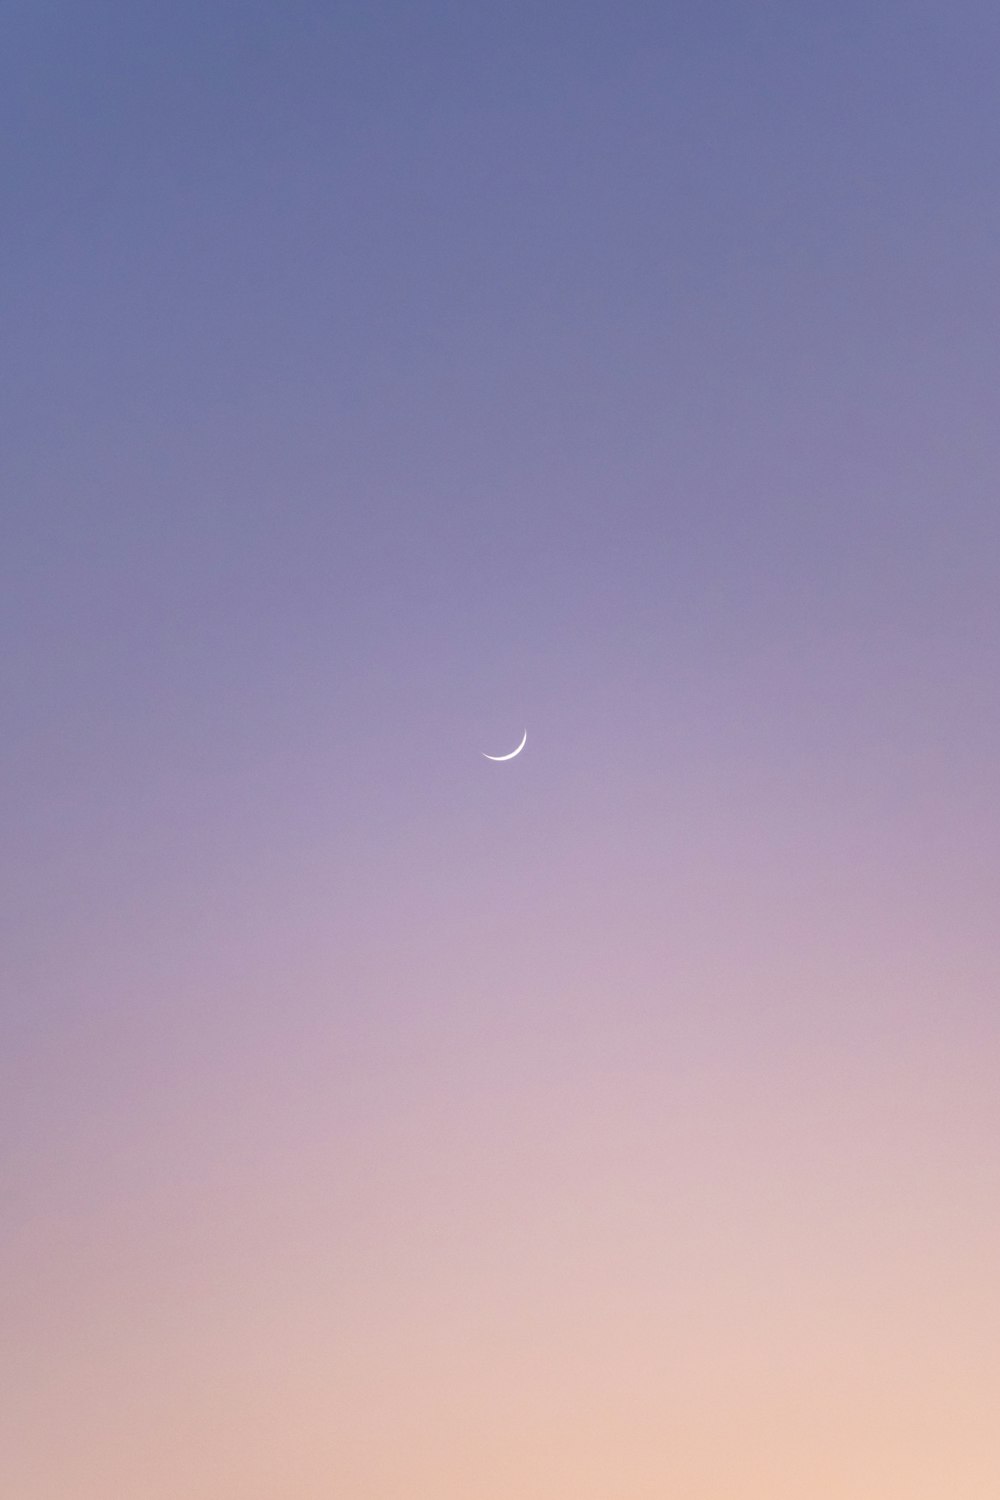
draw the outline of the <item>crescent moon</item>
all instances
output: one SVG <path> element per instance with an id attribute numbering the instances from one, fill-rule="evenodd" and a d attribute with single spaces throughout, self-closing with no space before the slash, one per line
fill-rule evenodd
<path id="1" fill-rule="evenodd" d="M 503 756 L 495 756 L 489 755 L 485 752 L 481 752 L 485 757 L 493 761 L 506 761 L 511 759 L 518 755 L 523 749 L 526 742 L 527 734 L 525 730 L 522 740 L 515 750 Z"/>

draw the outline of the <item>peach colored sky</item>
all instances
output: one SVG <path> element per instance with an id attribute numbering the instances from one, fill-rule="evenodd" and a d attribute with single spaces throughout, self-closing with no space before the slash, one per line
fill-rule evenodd
<path id="1" fill-rule="evenodd" d="M 999 14 L 987 4 L 691 5 L 122 4 L 7 6 L 0 60 L 5 443 L 0 458 L 0 799 L 0 1495 L 46 1500 L 982 1500 L 1000 1491 L 999 824 L 1000 546 L 995 147 Z M 525 753 L 503 766 L 482 760 L 528 727 Z"/>

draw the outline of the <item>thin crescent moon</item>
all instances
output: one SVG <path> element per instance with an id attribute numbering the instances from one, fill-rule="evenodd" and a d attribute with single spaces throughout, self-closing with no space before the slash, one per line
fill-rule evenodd
<path id="1" fill-rule="evenodd" d="M 506 755 L 500 756 L 493 756 L 483 752 L 484 757 L 494 761 L 506 761 L 513 758 L 519 754 L 524 747 L 526 742 L 527 734 L 525 730 L 522 740 L 515 750 Z"/>

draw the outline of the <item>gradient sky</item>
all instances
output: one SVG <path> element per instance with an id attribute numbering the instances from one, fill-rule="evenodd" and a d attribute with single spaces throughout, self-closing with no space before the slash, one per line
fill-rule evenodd
<path id="1" fill-rule="evenodd" d="M 0 686 L 0 1145 L 0 1494 L 32 1500 L 977 1500 L 1000 1493 L 1000 830 L 999 9 L 994 1 L 536 3 L 9 0 L 0 10 Z"/>

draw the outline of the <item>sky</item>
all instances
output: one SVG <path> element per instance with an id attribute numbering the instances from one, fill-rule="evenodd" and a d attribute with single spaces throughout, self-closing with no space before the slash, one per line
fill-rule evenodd
<path id="1" fill-rule="evenodd" d="M 1000 1034 L 1000 583 L 997 107 L 1000 13 L 994 3 L 578 0 L 484 6 L 464 1 L 9 0 L 0 14 L 0 1491 L 23 1500 L 732 1500 L 975 1500 L 999 1492 Z"/>

